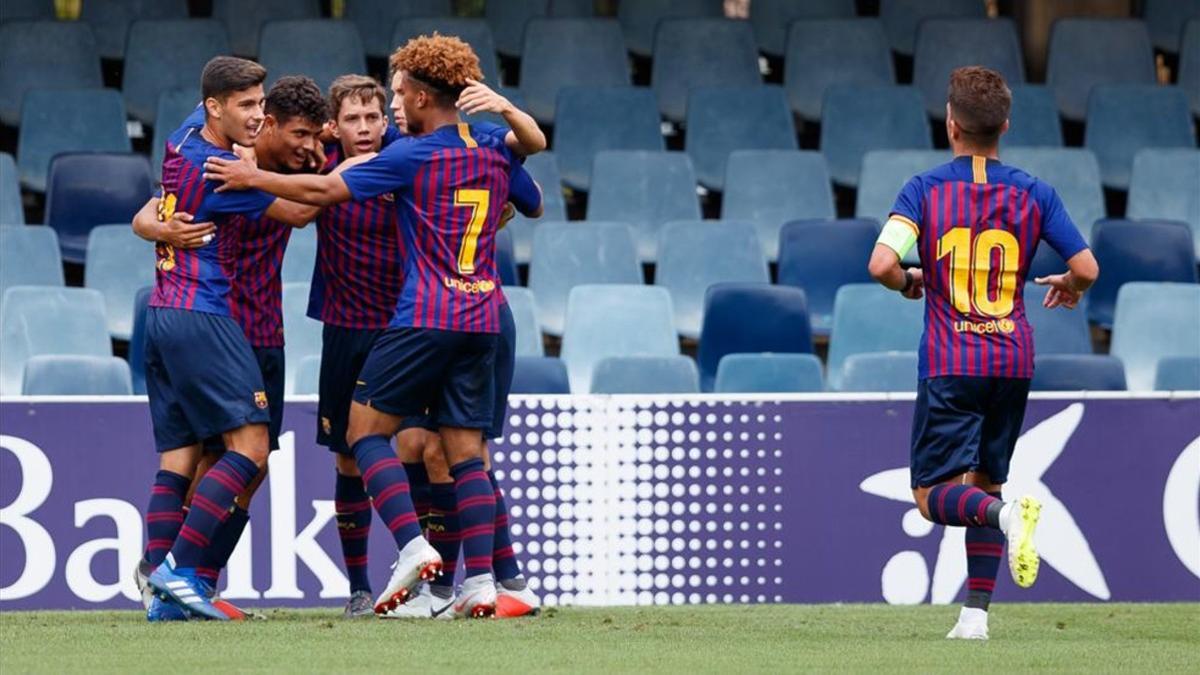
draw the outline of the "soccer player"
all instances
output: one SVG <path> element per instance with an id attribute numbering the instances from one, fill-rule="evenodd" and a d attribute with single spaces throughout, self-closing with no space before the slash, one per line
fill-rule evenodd
<path id="1" fill-rule="evenodd" d="M 1039 241 L 1047 242 L 1067 263 L 1069 271 L 1035 280 L 1049 287 L 1044 306 L 1073 309 L 1098 276 L 1098 265 L 1053 188 L 1023 171 L 999 162 L 999 138 L 1008 129 L 1011 94 L 1001 75 L 992 70 L 972 65 L 954 70 L 949 81 L 946 126 L 954 160 L 910 179 L 900 192 L 871 257 L 868 271 L 883 285 L 915 300 L 925 296 L 925 328 L 919 351 L 919 384 L 912 432 L 911 485 L 919 512 L 935 524 L 965 527 L 969 595 L 949 638 L 988 639 L 987 612 L 1006 538 L 1010 572 L 1019 587 L 1030 587 L 1037 578 L 1039 559 L 1033 538 L 1041 506 L 1031 495 L 1007 502 L 1000 496 L 1024 416 L 1034 359 L 1034 336 L 1024 310 L 1024 282 Z M 921 267 L 905 271 L 900 261 L 916 245 Z"/>

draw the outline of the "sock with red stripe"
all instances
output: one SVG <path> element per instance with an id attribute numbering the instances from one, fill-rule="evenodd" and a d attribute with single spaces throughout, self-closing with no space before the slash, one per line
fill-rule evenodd
<path id="1" fill-rule="evenodd" d="M 493 542 L 496 513 L 496 503 L 492 484 L 484 470 L 482 458 L 474 458 L 451 466 L 451 473 L 455 480 L 459 521 L 466 578 L 492 573 Z"/>
<path id="2" fill-rule="evenodd" d="M 1005 535 L 1001 530 L 992 528 L 970 528 L 965 532 L 968 578 L 968 593 L 965 606 L 969 608 L 977 608 L 987 611 L 989 606 L 1003 554 Z M 998 493 L 987 493 L 997 499 L 1002 496 Z"/>
<path id="3" fill-rule="evenodd" d="M 1004 502 L 977 487 L 969 485 L 944 483 L 933 487 L 928 493 L 927 508 L 931 521 L 939 524 L 972 528 L 989 528 L 1000 529 L 999 516 Z"/>
<path id="4" fill-rule="evenodd" d="M 496 515 L 494 532 L 493 555 L 492 564 L 498 581 L 514 579 L 522 574 L 514 553 L 511 536 L 509 529 L 509 516 L 502 490 L 495 476 L 494 471 L 489 470 L 487 474 L 492 486 L 496 504 L 495 511 Z"/>
<path id="5" fill-rule="evenodd" d="M 443 558 L 443 574 L 431 582 L 431 585 L 452 588 L 456 571 L 461 540 L 460 538 L 456 487 L 454 483 L 433 483 L 431 487 L 431 508 L 428 521 L 427 535 L 430 543 Z"/>
<path id="6" fill-rule="evenodd" d="M 411 496 L 415 511 L 418 517 L 418 525 L 422 531 L 427 530 L 427 522 L 431 505 L 431 488 L 427 470 L 423 462 L 410 463 L 405 461 L 403 465 L 410 484 Z"/>
<path id="7" fill-rule="evenodd" d="M 258 474 L 258 467 L 251 459 L 232 450 L 227 450 L 205 475 L 199 483 L 192 498 L 190 509 L 171 551 L 176 568 L 194 568 L 204 566 L 206 559 L 206 552 L 220 527 L 228 518 L 235 499 Z"/>
<path id="8" fill-rule="evenodd" d="M 350 583 L 351 592 L 364 591 L 371 592 L 368 573 L 368 540 L 372 516 L 370 500 L 360 476 L 346 476 L 338 473 L 335 486 L 335 512 L 338 534 L 341 545 L 345 566 Z"/>
<path id="9" fill-rule="evenodd" d="M 244 531 L 249 521 L 249 514 L 246 510 L 235 504 L 225 521 L 214 535 L 211 543 L 206 552 L 206 558 L 203 566 L 196 568 L 197 574 L 215 588 L 219 579 L 220 573 L 225 567 Z"/>
<path id="10" fill-rule="evenodd" d="M 173 545 L 184 520 L 184 509 L 183 504 L 191 479 L 170 471 L 161 470 L 157 472 L 146 514 L 146 522 L 148 541 L 144 554 L 145 560 L 153 566 L 160 564 Z"/>
<path id="11" fill-rule="evenodd" d="M 372 435 L 359 440 L 352 449 L 364 483 L 376 510 L 391 533 L 397 545 L 401 549 L 421 533 L 413 507 L 408 480 L 403 466 L 397 457 L 387 437 L 380 435 Z"/>

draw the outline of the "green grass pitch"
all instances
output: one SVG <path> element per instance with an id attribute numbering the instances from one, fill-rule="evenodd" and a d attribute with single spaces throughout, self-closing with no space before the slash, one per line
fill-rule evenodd
<path id="1" fill-rule="evenodd" d="M 335 609 L 270 610 L 269 620 L 236 624 L 201 623 L 150 625 L 137 612 L 6 612 L 0 615 L 0 671 L 7 673 L 48 672 L 330 672 L 546 672 L 786 672 L 805 671 L 946 672 L 991 671 L 1158 672 L 1195 671 L 1200 660 L 1200 604 L 998 604 L 993 607 L 989 643 L 944 640 L 957 615 L 957 607 L 890 607 L 882 605 L 806 606 L 801 605 L 550 609 L 542 617 L 514 620 L 439 622 L 342 620 Z"/>

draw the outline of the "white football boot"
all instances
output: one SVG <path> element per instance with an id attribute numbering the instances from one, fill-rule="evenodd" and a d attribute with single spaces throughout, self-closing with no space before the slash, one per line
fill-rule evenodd
<path id="1" fill-rule="evenodd" d="M 497 597 L 495 582 L 491 574 L 481 574 L 467 578 L 459 590 L 453 606 L 453 614 L 459 618 L 486 618 L 495 616 Z"/>
<path id="2" fill-rule="evenodd" d="M 405 603 L 401 604 L 390 611 L 381 615 L 381 618 L 390 619 L 428 619 L 432 617 L 433 596 L 428 583 L 422 581 L 414 590 L 410 598 Z"/>
<path id="3" fill-rule="evenodd" d="M 423 537 L 419 536 L 414 538 L 400 551 L 390 579 L 384 590 L 376 599 L 374 608 L 376 615 L 383 615 L 403 604 L 409 599 L 419 582 L 432 580 L 442 573 L 442 560 L 438 552 Z"/>
<path id="4" fill-rule="evenodd" d="M 962 607 L 959 618 L 955 626 L 947 635 L 947 639 L 989 640 L 988 627 L 988 612 L 982 609 Z"/>

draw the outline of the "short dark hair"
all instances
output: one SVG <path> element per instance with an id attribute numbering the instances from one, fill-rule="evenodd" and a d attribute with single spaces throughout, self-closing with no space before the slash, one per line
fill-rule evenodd
<path id="1" fill-rule="evenodd" d="M 347 98 L 354 98 L 365 104 L 373 100 L 378 101 L 382 112 L 386 115 L 387 101 L 387 94 L 381 85 L 375 80 L 369 76 L 353 74 L 341 75 L 333 81 L 330 87 L 329 98 L 329 113 L 331 117 L 335 118 L 339 115 L 342 104 Z"/>
<path id="2" fill-rule="evenodd" d="M 202 99 L 215 98 L 223 100 L 235 92 L 242 91 L 263 83 L 267 73 L 264 67 L 252 61 L 230 56 L 217 56 L 210 60 L 203 69 L 201 80 Z"/>
<path id="3" fill-rule="evenodd" d="M 996 71 L 980 66 L 965 66 L 952 70 L 947 95 L 952 115 L 958 127 L 970 142 L 984 146 L 991 146 L 998 142 L 1004 124 L 1008 119 L 1011 107 L 1012 95 L 1002 75 Z"/>
<path id="4" fill-rule="evenodd" d="M 323 125 L 328 119 L 328 106 L 319 88 L 311 78 L 303 76 L 286 76 L 281 78 L 272 85 L 266 96 L 265 105 L 265 113 L 273 116 L 281 125 L 294 118 L 299 117 L 317 125 Z"/>

